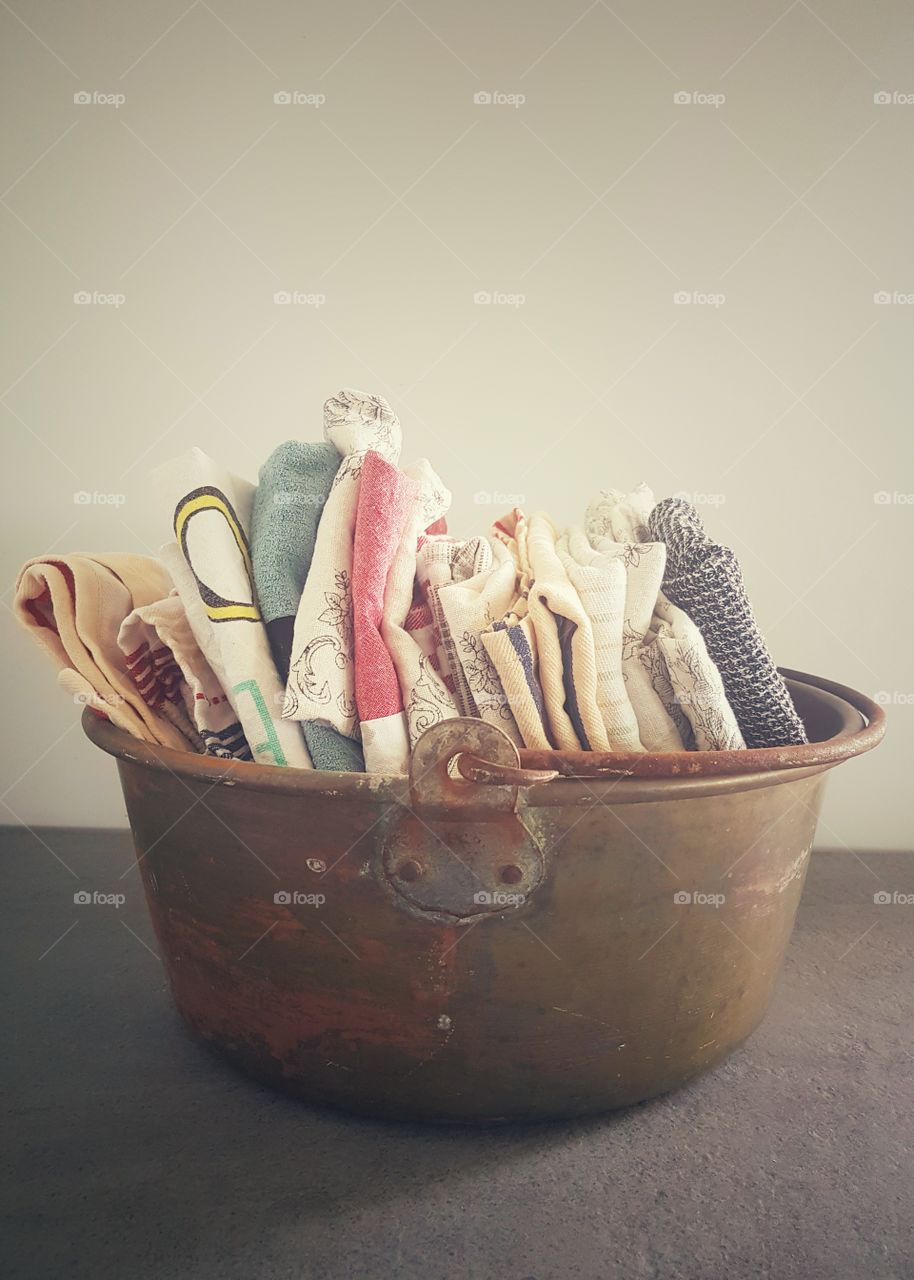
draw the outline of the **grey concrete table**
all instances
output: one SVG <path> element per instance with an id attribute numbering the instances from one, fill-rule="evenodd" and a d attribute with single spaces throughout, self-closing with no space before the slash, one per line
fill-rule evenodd
<path id="1" fill-rule="evenodd" d="M 0 867 L 0 931 L 7 1006 L 4 1016 L 6 1215 L 0 1269 L 15 1280 L 73 1277 L 126 1280 L 397 1277 L 431 1280 L 603 1280 L 614 1277 L 906 1280 L 914 1275 L 913 904 L 874 902 L 874 892 L 914 894 L 914 858 L 895 854 L 817 853 L 772 1012 L 761 1030 L 722 1067 L 675 1095 L 594 1121 L 489 1131 L 442 1130 L 368 1122 L 297 1104 L 247 1082 L 189 1038 L 170 1004 L 126 833 L 5 830 Z M 125 894 L 124 905 L 78 907 L 72 895 L 81 889 Z"/>

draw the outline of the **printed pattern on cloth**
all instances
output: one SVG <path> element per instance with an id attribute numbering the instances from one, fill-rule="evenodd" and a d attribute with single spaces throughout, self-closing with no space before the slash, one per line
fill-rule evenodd
<path id="1" fill-rule="evenodd" d="M 418 544 L 416 579 L 430 614 L 435 651 L 443 681 L 455 700 L 459 713 L 464 716 L 477 716 L 477 709 L 457 651 L 457 645 L 440 602 L 440 594 L 443 588 L 455 582 L 459 583 L 487 571 L 492 564 L 492 548 L 487 538 L 477 537 L 463 541 L 444 536 L 421 535 Z"/>
<path id="2" fill-rule="evenodd" d="M 701 633 L 687 614 L 669 601 L 661 591 L 657 601 L 652 629 L 653 641 L 645 647 L 645 654 L 657 649 L 661 652 L 674 703 L 688 722 L 690 732 L 683 735 L 685 741 L 698 750 L 741 750 L 746 745 L 733 711 L 727 699 L 720 673 L 711 659 Z M 655 677 L 655 686 L 663 699 L 663 689 Z"/>
<path id="3" fill-rule="evenodd" d="M 253 759 L 241 726 L 222 686 L 196 642 L 180 596 L 174 591 L 162 600 L 135 609 L 121 624 L 117 643 L 126 656 L 144 651 L 152 655 L 168 655 L 157 664 L 179 677 L 178 688 L 184 697 L 187 710 L 203 743 L 206 754 L 221 758 Z"/>
<path id="4" fill-rule="evenodd" d="M 14 609 L 17 618 L 56 666 L 60 685 L 140 740 L 180 750 L 200 750 L 202 745 L 185 717 L 180 729 L 174 722 L 175 703 L 166 699 L 164 707 L 156 694 L 150 703 L 144 698 L 116 641 L 122 620 L 138 606 L 147 604 L 166 594 L 172 586 L 161 564 L 149 557 L 125 554 L 88 555 L 72 554 L 29 560 L 23 567 L 16 582 Z"/>
<path id="5" fill-rule="evenodd" d="M 604 538 L 619 543 L 648 542 L 652 540 L 649 528 L 649 516 L 655 504 L 654 494 L 646 484 L 642 483 L 629 494 L 613 489 L 601 491 L 589 504 L 585 517 L 585 531 L 591 543 Z"/>
<path id="6" fill-rule="evenodd" d="M 282 720 L 280 713 L 282 690 L 255 595 L 248 537 L 254 486 L 230 474 L 200 450 L 194 449 L 155 470 L 154 483 L 173 512 L 174 545 L 164 553 L 196 641 L 228 696 L 257 764 L 311 768 L 311 761 L 299 728 Z"/>
<path id="7" fill-rule="evenodd" d="M 384 398 L 353 390 L 344 390 L 324 404 L 324 434 L 342 457 L 318 527 L 313 558 L 296 614 L 292 651 L 283 715 L 287 720 L 316 721 L 329 725 L 346 738 L 360 737 L 355 691 L 351 587 L 354 537 L 362 469 L 369 450 L 395 465 L 400 452 L 401 430 L 397 417 Z"/>
<path id="8" fill-rule="evenodd" d="M 439 607 L 445 619 L 473 711 L 462 714 L 474 714 L 506 732 L 519 747 L 524 743 L 497 671 L 483 641 L 483 633 L 504 618 L 516 596 L 516 570 L 513 558 L 503 542 L 497 540 L 491 544 L 492 566 L 463 581 L 454 581 L 439 588 L 437 595 Z"/>

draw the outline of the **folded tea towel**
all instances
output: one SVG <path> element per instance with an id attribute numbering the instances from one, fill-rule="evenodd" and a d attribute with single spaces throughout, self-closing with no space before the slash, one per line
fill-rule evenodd
<path id="1" fill-rule="evenodd" d="M 682 751 L 685 745 L 681 734 L 653 684 L 650 656 L 643 653 L 662 579 L 665 562 L 665 547 L 659 543 L 617 542 L 605 537 L 595 537 L 594 548 L 603 556 L 620 558 L 625 566 L 626 578 L 625 612 L 623 626 L 622 670 L 627 692 L 637 720 L 639 737 L 645 750 L 651 752 Z"/>
<path id="2" fill-rule="evenodd" d="M 162 566 L 150 557 L 115 553 L 86 555 L 74 554 L 32 559 L 23 566 L 16 583 L 14 613 L 60 671 L 75 670 L 78 681 L 68 676 L 62 683 L 74 696 L 82 696 L 98 710 L 107 710 L 112 721 L 144 741 L 181 750 L 200 749 L 199 742 L 190 741 L 161 710 L 144 699 L 117 643 L 118 631 L 125 617 L 138 605 L 148 604 L 166 594 L 172 587 Z M 91 689 L 96 700 L 87 696 Z"/>
<path id="3" fill-rule="evenodd" d="M 592 541 L 598 538 L 608 538 L 618 543 L 637 542 L 647 542 L 652 540 L 648 525 L 649 517 L 655 503 L 654 495 L 646 484 L 642 483 L 628 494 L 614 489 L 602 491 L 590 502 L 585 517 L 585 527 L 588 538 Z"/>
<path id="4" fill-rule="evenodd" d="M 563 533 L 556 545 L 557 552 L 591 622 L 596 663 L 596 697 L 610 749 L 614 751 L 637 752 L 644 749 L 639 736 L 637 716 L 631 702 L 623 672 L 623 638 L 627 579 L 625 562 L 621 554 L 602 554 L 591 546 L 582 528 L 575 526 Z"/>
<path id="5" fill-rule="evenodd" d="M 283 713 L 285 719 L 326 723 L 345 737 L 358 740 L 359 734 L 355 691 L 351 585 L 354 536 L 362 469 L 367 452 L 373 450 L 394 465 L 400 453 L 401 433 L 399 421 L 384 398 L 353 390 L 344 390 L 324 403 L 324 435 L 340 454 L 341 463 L 328 496 L 318 528 L 313 558 L 296 614 L 292 654 Z"/>
<path id="6" fill-rule="evenodd" d="M 710 540 L 694 507 L 683 499 L 667 498 L 654 508 L 649 521 L 652 536 L 667 544 L 667 565 L 662 589 L 671 602 L 686 611 L 703 635 L 708 651 L 721 676 L 726 695 L 748 748 L 799 744 L 807 741 L 805 730 L 758 627 L 734 551 Z"/>
<path id="7" fill-rule="evenodd" d="M 260 469 L 258 485 L 253 500 L 251 523 L 251 558 L 258 604 L 265 623 L 278 673 L 284 684 L 288 678 L 295 617 L 308 574 L 322 511 L 341 461 L 340 454 L 332 443 L 291 440 L 279 445 Z"/>
<path id="8" fill-rule="evenodd" d="M 280 714 L 282 690 L 254 592 L 248 538 L 253 485 L 230 474 L 197 448 L 157 468 L 152 479 L 172 515 L 173 532 L 187 572 L 171 570 L 198 644 L 226 692 L 257 763 L 308 768 L 312 765 L 299 728 L 283 721 Z"/>
<path id="9" fill-rule="evenodd" d="M 118 637 L 118 645 L 125 654 L 135 654 L 142 651 L 150 655 L 155 673 L 176 669 L 182 678 L 179 686 L 187 702 L 187 709 L 203 742 L 205 753 L 216 757 L 251 760 L 252 756 L 240 723 L 219 681 L 196 641 L 184 606 L 177 591 L 160 600 L 137 608 L 122 623 Z"/>
<path id="10" fill-rule="evenodd" d="M 536 634 L 540 675 L 552 736 L 561 749 L 608 750 L 610 745 L 597 700 L 597 667 L 591 623 L 556 549 L 557 531 L 547 516 L 535 513 L 529 521 L 528 546 L 532 578 L 529 599 L 530 614 Z"/>
<path id="11" fill-rule="evenodd" d="M 381 635 L 385 590 L 391 565 L 415 511 L 418 494 L 417 482 L 379 454 L 370 449 L 365 456 L 359 489 L 353 548 L 352 587 L 355 668 L 355 694 L 366 772 L 404 774 L 409 768 L 409 735 L 396 668 Z"/>
<path id="12" fill-rule="evenodd" d="M 205 744 L 195 725 L 192 713 L 192 694 L 170 647 L 162 643 L 155 629 L 144 621 L 142 615 L 157 608 L 155 604 L 135 609 L 122 623 L 116 640 L 123 654 L 129 673 L 145 703 L 165 715 L 187 739 L 195 751 L 205 752 Z"/>
<path id="13" fill-rule="evenodd" d="M 664 674 L 658 651 L 648 652 L 645 648 L 665 565 L 665 547 L 650 540 L 649 517 L 654 500 L 651 490 L 643 483 L 628 494 L 618 490 L 604 490 L 587 507 L 585 526 L 590 542 L 602 555 L 621 556 L 626 569 L 626 594 L 622 667 L 629 699 L 635 711 L 641 743 L 646 751 L 656 752 L 684 750 L 682 728 L 689 732 L 686 717 L 671 714 L 654 683 L 655 679 L 663 683 Z"/>
<path id="14" fill-rule="evenodd" d="M 639 650 L 639 658 L 653 689 L 681 740 L 681 748 L 689 751 L 697 749 L 691 724 L 679 702 L 679 696 L 672 682 L 665 652 L 661 645 L 657 643 L 657 628 L 663 625 L 656 619 Z"/>
<path id="15" fill-rule="evenodd" d="M 385 590 L 381 635 L 396 670 L 406 716 L 411 748 L 428 727 L 459 714 L 454 698 L 445 684 L 438 657 L 431 612 L 416 581 L 417 549 L 420 535 L 449 509 L 451 496 L 427 460 L 422 459 L 405 472 L 417 485 L 418 495 L 390 569 Z"/>
<path id="16" fill-rule="evenodd" d="M 442 588 L 454 582 L 458 583 L 488 570 L 492 563 L 491 543 L 484 536 L 461 541 L 447 536 L 424 536 L 419 537 L 416 578 L 430 612 L 436 653 L 441 674 L 446 686 L 453 696 L 460 714 L 464 716 L 477 716 L 477 711 L 458 656 L 455 642 L 440 604 L 439 594 Z"/>
<path id="17" fill-rule="evenodd" d="M 720 673 L 711 659 L 701 633 L 687 614 L 669 601 L 661 591 L 656 604 L 653 624 L 644 653 L 660 652 L 675 705 L 688 721 L 692 740 L 696 750 L 740 750 L 746 746 L 732 709 L 727 699 Z M 655 679 L 655 687 L 670 711 L 662 690 Z"/>
<path id="18" fill-rule="evenodd" d="M 552 740 L 544 695 L 540 680 L 536 633 L 529 612 L 529 595 L 532 577 L 528 546 L 529 522 L 521 509 L 515 508 L 492 525 L 492 537 L 507 548 L 513 564 L 514 576 L 514 596 L 503 616 L 482 632 L 480 638 L 497 675 L 525 746 L 535 749 L 549 749 L 559 744 Z"/>
<path id="19" fill-rule="evenodd" d="M 514 560 L 503 542 L 494 540 L 491 544 L 492 565 L 468 578 L 445 583 L 437 589 L 437 602 L 460 668 L 455 687 L 466 692 L 468 710 L 461 706 L 461 714 L 474 715 L 501 729 L 520 747 L 524 744 L 497 672 L 483 644 L 482 634 L 503 617 L 516 597 L 516 572 Z"/>
<path id="20" fill-rule="evenodd" d="M 137 737 L 142 736 L 137 732 L 135 718 L 126 703 L 110 697 L 106 698 L 99 694 L 85 678 L 73 668 L 65 667 L 57 671 L 57 684 L 75 704 L 89 708 L 99 718 L 108 720 L 115 726 Z"/>

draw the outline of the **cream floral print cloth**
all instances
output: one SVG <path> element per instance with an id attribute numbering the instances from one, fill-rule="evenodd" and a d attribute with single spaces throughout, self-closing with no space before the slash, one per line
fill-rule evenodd
<path id="1" fill-rule="evenodd" d="M 688 722 L 690 732 L 683 738 L 698 750 L 741 750 L 746 744 L 726 695 L 720 674 L 709 654 L 701 633 L 688 614 L 670 602 L 661 592 L 656 603 L 652 628 L 653 642 L 647 646 L 647 651 L 658 649 L 662 654 L 674 703 Z"/>
<path id="2" fill-rule="evenodd" d="M 643 481 L 637 488 L 628 494 L 614 489 L 600 491 L 590 504 L 586 512 L 585 527 L 588 538 L 592 541 L 599 538 L 608 538 L 618 543 L 635 542 L 648 542 L 652 540 L 648 523 L 655 502 L 653 492 Z"/>
<path id="3" fill-rule="evenodd" d="M 482 634 L 504 617 L 516 596 L 516 565 L 507 547 L 501 541 L 492 541 L 491 548 L 493 563 L 490 567 L 463 581 L 454 581 L 437 589 L 438 603 L 445 620 L 462 674 L 458 687 L 466 687 L 469 710 L 462 709 L 463 714 L 475 715 L 507 733 L 519 747 L 524 743 L 497 671 L 483 643 Z"/>
<path id="4" fill-rule="evenodd" d="M 652 539 L 649 522 L 655 495 L 643 483 L 628 495 L 616 490 L 602 491 L 587 509 L 586 524 L 591 541 L 605 551 L 621 545 L 628 576 L 626 611 L 626 679 L 642 728 L 642 741 L 648 750 L 679 750 L 683 747 L 704 750 L 736 750 L 745 746 L 721 679 L 700 632 L 687 614 L 669 601 L 660 588 L 666 568 L 666 547 Z M 653 596 L 651 620 L 647 623 L 647 608 Z M 635 658 L 647 677 L 647 682 L 634 665 Z M 658 699 L 666 715 L 658 713 Z M 655 697 L 647 693 L 648 681 Z"/>
<path id="5" fill-rule="evenodd" d="M 395 465 L 401 449 L 401 427 L 395 414 L 384 398 L 354 390 L 344 390 L 324 403 L 324 435 L 337 449 L 343 459 L 329 492 L 317 532 L 314 553 L 295 619 L 291 661 L 282 716 L 288 720 L 317 721 L 330 725 L 345 737 L 358 739 L 359 733 L 354 681 L 351 582 L 354 538 L 362 464 L 369 449 Z"/>
<path id="6" fill-rule="evenodd" d="M 444 683 L 454 698 L 461 716 L 474 716 L 478 713 L 459 658 L 456 644 L 440 602 L 442 588 L 487 572 L 492 563 L 491 543 L 484 536 L 462 541 L 448 536 L 420 535 L 417 557 L 416 579 L 430 613 L 435 651 Z"/>

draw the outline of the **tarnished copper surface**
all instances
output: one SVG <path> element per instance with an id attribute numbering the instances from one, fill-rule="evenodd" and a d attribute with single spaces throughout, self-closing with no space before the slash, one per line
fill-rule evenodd
<path id="1" fill-rule="evenodd" d="M 319 773 L 209 760 L 148 746 L 87 715 L 85 731 L 118 762 L 147 900 L 176 1004 L 193 1029 L 246 1072 L 300 1097 L 371 1114 L 478 1123 L 603 1111 L 672 1089 L 722 1059 L 754 1029 L 765 1013 L 798 905 L 829 761 L 767 773 L 674 778 L 562 778 L 519 787 L 517 753 L 506 737 L 474 721 L 451 722 L 418 744 L 411 780 Z M 871 729 L 853 728 L 853 711 L 836 712 L 834 687 L 806 679 L 805 720 L 813 738 L 840 735 L 860 752 L 874 745 Z M 468 782 L 452 774 L 461 753 L 507 771 L 512 785 Z"/>

